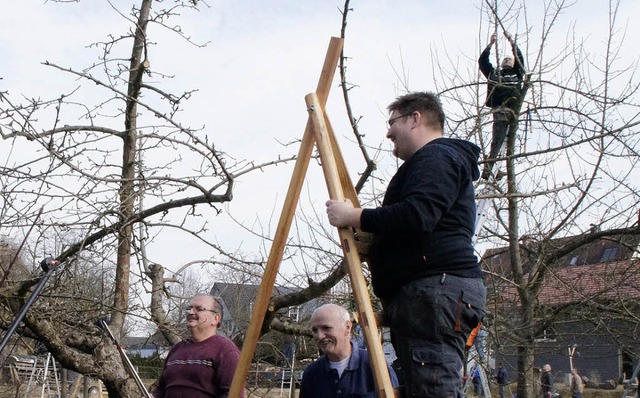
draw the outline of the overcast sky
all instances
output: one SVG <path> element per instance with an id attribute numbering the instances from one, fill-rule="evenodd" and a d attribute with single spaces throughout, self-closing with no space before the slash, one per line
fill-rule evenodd
<path id="1" fill-rule="evenodd" d="M 149 35 L 158 44 L 149 54 L 153 69 L 176 75 L 167 86 L 182 90 L 198 88 L 198 92 L 185 105 L 184 118 L 194 126 L 205 126 L 207 133 L 219 148 L 236 157 L 266 161 L 279 154 L 296 154 L 297 147 L 283 148 L 281 144 L 301 138 L 307 117 L 303 96 L 315 89 L 330 37 L 340 35 L 342 2 L 328 0 L 224 0 L 211 2 L 199 12 L 182 11 L 182 17 L 169 21 L 179 25 L 196 43 L 209 43 L 204 49 L 190 46 L 169 32 L 151 28 Z M 477 57 L 487 41 L 491 26 L 481 18 L 482 1 L 404 0 L 354 0 L 351 4 L 345 51 L 349 58 L 348 79 L 359 87 L 352 90 L 354 114 L 363 117 L 360 127 L 371 147 L 390 148 L 384 139 L 387 104 L 404 91 L 399 84 L 398 72 L 411 90 L 434 89 L 431 56 L 437 54 L 462 75 L 477 75 Z M 87 45 L 104 40 L 108 34 L 124 34 L 129 28 L 127 21 L 104 0 L 86 0 L 79 3 L 58 4 L 41 0 L 0 0 L 3 11 L 0 18 L 0 90 L 27 97 L 49 97 L 75 86 L 72 79 L 42 64 L 45 60 L 67 67 L 79 67 L 96 58 L 97 50 Z M 281 167 L 279 171 L 266 173 L 267 178 L 240 179 L 229 211 L 251 226 L 257 218 L 276 224 L 292 169 Z M 608 6 L 606 0 L 582 0 L 562 13 L 552 37 L 560 52 L 571 29 L 590 43 L 595 55 L 604 48 Z M 365 165 L 348 140 L 349 130 L 339 89 L 334 83 L 327 110 L 347 158 L 347 165 L 355 179 Z M 251 251 L 256 243 L 222 218 L 212 221 L 211 227 L 221 243 Z M 173 247 L 163 255 L 164 263 L 176 267 L 195 258 L 184 259 L 184 253 L 202 253 L 201 258 L 208 257 L 205 249 L 170 240 L 157 242 L 162 248 Z M 525 50 L 525 59 L 535 56 L 541 33 L 542 0 L 527 1 L 531 43 Z M 618 23 L 623 27 L 629 19 L 636 24 L 629 27 L 628 37 L 638 38 L 639 1 L 623 0 Z M 313 186 L 323 189 L 302 199 L 313 203 L 323 212 L 322 205 L 326 199 L 322 177 L 315 171 Z M 514 34 L 525 35 L 525 19 L 523 14 L 508 24 L 507 29 Z M 114 0 L 112 4 L 128 17 L 131 1 Z M 389 152 L 374 152 L 381 164 L 395 165 Z M 628 43 L 625 52 L 637 55 L 637 47 Z M 381 169 L 382 176 L 392 173 L 392 169 Z"/>

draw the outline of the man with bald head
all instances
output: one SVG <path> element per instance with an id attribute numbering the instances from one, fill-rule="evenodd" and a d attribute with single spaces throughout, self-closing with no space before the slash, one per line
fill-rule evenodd
<path id="1" fill-rule="evenodd" d="M 223 317 L 223 308 L 215 297 L 208 295 L 195 295 L 186 309 L 186 324 L 190 337 L 173 346 L 167 357 L 156 389 L 153 394 L 155 398 L 227 398 L 233 377 L 239 358 L 239 349 L 231 340 L 218 334 L 218 329 Z"/>
<path id="2" fill-rule="evenodd" d="M 313 336 L 323 354 L 319 360 L 307 366 L 304 371 L 300 391 L 300 398 L 367 397 L 377 397 L 374 378 L 367 351 L 359 348 L 351 342 L 352 323 L 348 311 L 339 305 L 333 304 L 325 304 L 314 311 L 310 323 Z M 393 387 L 397 387 L 398 383 L 396 376 L 392 369 L 388 367 Z"/>

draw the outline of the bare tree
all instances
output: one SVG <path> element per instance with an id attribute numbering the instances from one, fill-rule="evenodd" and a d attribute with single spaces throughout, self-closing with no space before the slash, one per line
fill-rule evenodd
<path id="1" fill-rule="evenodd" d="M 551 308 L 543 304 L 539 297 L 544 287 L 557 277 L 556 271 L 568 254 L 597 239 L 640 232 L 637 216 L 639 202 L 637 185 L 638 143 L 635 137 L 639 119 L 637 96 L 640 83 L 634 73 L 638 60 L 625 57 L 624 29 L 618 22 L 620 1 L 611 1 L 601 23 L 608 25 L 608 33 L 587 45 L 588 40 L 569 30 L 564 46 L 556 46 L 559 21 L 569 15 L 572 8 L 581 6 L 581 2 L 545 1 L 543 15 L 534 20 L 524 2 L 486 1 L 482 2 L 480 46 L 484 45 L 491 34 L 515 30 L 517 45 L 527 49 L 525 57 L 528 70 L 522 93 L 514 110 L 519 117 L 510 124 L 505 155 L 497 160 L 506 164 L 507 181 L 492 184 L 491 189 L 480 191 L 480 199 L 489 198 L 493 203 L 480 237 L 481 246 L 495 245 L 508 247 L 509 267 L 502 273 L 490 275 L 490 322 L 493 341 L 501 345 L 511 345 L 517 348 L 517 393 L 519 397 L 534 397 L 537 378 L 535 363 L 536 341 L 554 322 L 565 320 L 579 308 L 598 319 L 614 310 L 611 299 L 598 301 L 602 291 L 581 301 Z M 477 73 L 475 79 L 451 71 L 451 66 L 434 57 L 434 64 L 440 69 L 439 92 L 459 105 L 455 113 L 450 112 L 450 126 L 456 135 L 469 136 L 487 148 L 482 132 L 487 130 L 487 111 L 482 107 L 485 86 Z M 508 307 L 505 292 L 516 293 Z M 627 311 L 626 321 L 634 322 L 638 318 Z M 598 230 L 589 230 L 590 223 L 599 226 Z M 614 314 L 624 317 L 618 307 Z M 602 311 L 605 302 L 610 311 Z M 560 239 L 568 236 L 578 236 L 572 239 Z"/>
<path id="2" fill-rule="evenodd" d="M 98 61 L 82 68 L 46 60 L 43 64 L 77 80 L 78 86 L 53 98 L 16 99 L 20 96 L 5 92 L 0 93 L 0 131 L 3 142 L 12 148 L 1 169 L 3 192 L 0 209 L 0 221 L 6 233 L 23 231 L 40 209 L 45 209 L 30 239 L 33 244 L 22 253 L 26 263 L 37 264 L 39 254 L 51 255 L 64 264 L 43 294 L 49 300 L 39 300 L 24 320 L 29 332 L 42 343 L 64 367 L 102 379 L 111 396 L 136 396 L 136 386 L 124 368 L 116 346 L 94 325 L 97 318 L 108 313 L 111 328 L 118 338 L 122 334 L 126 315 L 144 314 L 145 310 L 130 296 L 152 294 L 151 314 L 172 342 L 180 335 L 175 329 L 171 333 L 162 305 L 163 294 L 167 293 L 166 283 L 176 278 L 164 275 L 163 267 L 149 260 L 145 247 L 162 229 L 196 236 L 208 227 L 202 213 L 215 215 L 221 211 L 215 206 L 232 200 L 235 179 L 243 174 L 291 159 L 284 156 L 264 164 L 235 159 L 220 149 L 208 138 L 206 129 L 189 127 L 179 118 L 179 111 L 194 92 L 172 93 L 161 83 L 170 76 L 166 71 L 156 70 L 149 60 L 162 47 L 151 39 L 151 26 L 167 30 L 180 37 L 186 46 L 199 46 L 172 22 L 180 12 L 196 11 L 203 2 L 177 1 L 170 4 L 141 0 L 127 15 L 110 2 L 114 12 L 130 23 L 130 32 L 112 34 L 103 42 L 92 44 L 99 52 Z M 36 281 L 38 271 L 30 278 L 7 281 L 11 295 L 23 303 Z M 9 319 L 19 307 L 2 305 L 3 319 Z M 100 275 L 82 275 L 81 270 L 94 269 Z M 82 96 L 92 90 L 91 100 Z"/>

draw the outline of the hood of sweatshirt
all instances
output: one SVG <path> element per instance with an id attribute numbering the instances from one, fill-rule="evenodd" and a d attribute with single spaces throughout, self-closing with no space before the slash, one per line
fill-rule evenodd
<path id="1" fill-rule="evenodd" d="M 480 152 L 480 148 L 473 143 L 465 140 L 454 138 L 440 138 L 434 141 L 441 145 L 445 145 L 454 149 L 458 152 L 468 165 L 469 170 L 473 181 L 477 181 L 480 175 L 478 163 Z"/>

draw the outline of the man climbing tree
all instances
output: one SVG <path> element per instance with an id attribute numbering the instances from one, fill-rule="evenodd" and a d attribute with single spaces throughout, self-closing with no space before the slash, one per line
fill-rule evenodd
<path id="1" fill-rule="evenodd" d="M 491 48 L 497 39 L 496 33 L 492 35 L 489 43 L 479 57 L 479 68 L 488 81 L 486 105 L 492 109 L 493 118 L 492 139 L 489 155 L 483 169 L 482 178 L 486 180 L 491 176 L 494 160 L 499 154 L 506 139 L 511 122 L 515 120 L 517 115 L 514 113 L 513 106 L 521 95 L 522 83 L 525 71 L 522 53 L 509 33 L 505 31 L 504 35 L 511 44 L 513 55 L 504 58 L 499 69 L 495 68 L 489 60 Z M 502 173 L 496 172 L 496 179 L 500 178 Z"/>

